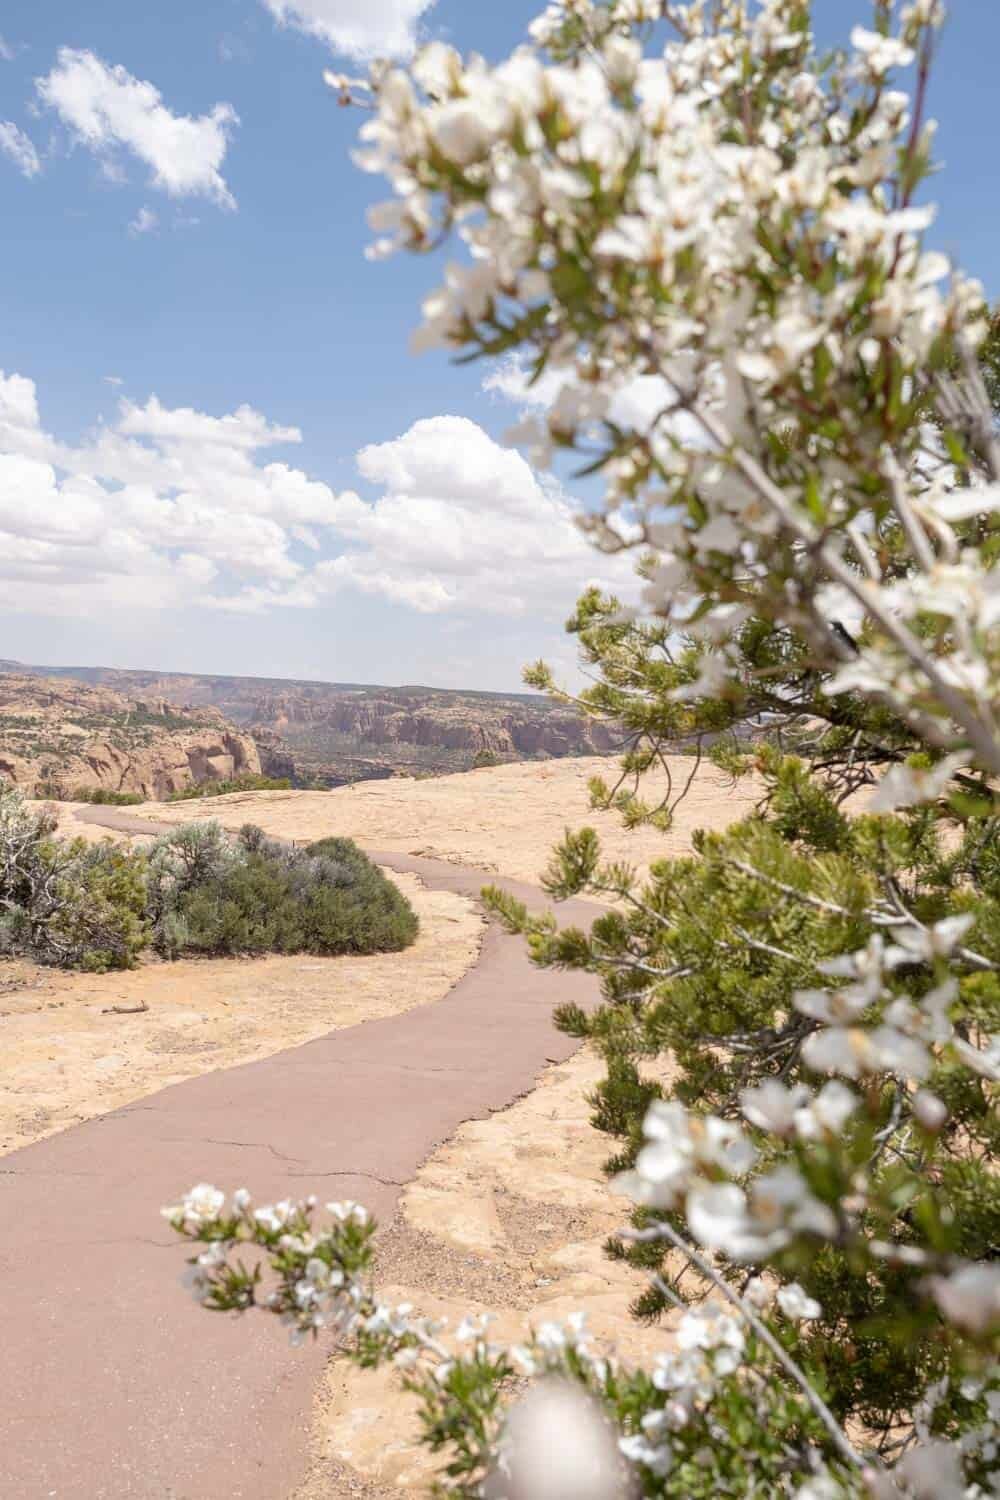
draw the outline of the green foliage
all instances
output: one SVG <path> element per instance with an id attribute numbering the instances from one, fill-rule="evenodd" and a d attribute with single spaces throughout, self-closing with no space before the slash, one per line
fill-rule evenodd
<path id="1" fill-rule="evenodd" d="M 40 963 L 97 972 L 132 967 L 149 940 L 145 914 L 144 856 L 106 842 L 94 845 L 79 839 L 66 842 L 55 837 L 56 820 L 47 813 L 29 810 L 16 790 L 0 790 L 0 955 L 29 957 Z"/>
<path id="2" fill-rule="evenodd" d="M 419 926 L 409 902 L 349 839 L 328 839 L 301 851 L 267 840 L 260 830 L 248 825 L 233 844 L 214 823 L 185 826 L 157 840 L 149 855 L 150 912 L 156 949 L 167 957 L 276 953 L 359 954 L 401 950 L 414 941 Z"/>
<path id="3" fill-rule="evenodd" d="M 71 791 L 56 783 L 40 783 L 35 790 L 36 797 L 48 800 L 79 802 L 95 805 L 124 806 L 139 805 L 146 800 L 142 794 L 117 791 L 103 788 L 79 787 Z"/>
<path id="4" fill-rule="evenodd" d="M 165 800 L 169 802 L 176 802 L 221 796 L 241 792 L 275 791 L 288 790 L 293 786 L 289 778 L 271 778 L 261 775 L 249 775 L 234 779 L 198 783 L 169 794 Z"/>
<path id="5" fill-rule="evenodd" d="M 348 839 L 328 839 L 305 851 L 278 844 L 249 824 L 233 842 L 215 822 L 185 825 L 161 837 L 146 854 L 105 841 L 98 844 L 56 838 L 57 821 L 46 811 L 31 811 L 16 790 L 0 790 L 0 956 L 26 956 L 42 963 L 97 972 L 132 966 L 150 942 L 165 957 L 276 953 L 361 954 L 401 950 L 415 941 L 419 921 L 402 892 Z"/>
<path id="6" fill-rule="evenodd" d="M 768 751 L 755 757 L 767 783 L 760 811 L 722 833 L 698 833 L 693 855 L 657 862 L 645 882 L 621 865 L 603 865 L 593 830 L 568 835 L 553 859 L 546 886 L 556 900 L 583 893 L 619 903 L 585 933 L 536 917 L 495 890 L 484 895 L 508 928 L 526 934 L 536 964 L 596 972 L 602 981 L 603 1003 L 589 1014 L 569 1006 L 555 1017 L 563 1031 L 592 1040 L 605 1058 L 607 1073 L 594 1095 L 594 1124 L 617 1142 L 607 1169 L 619 1173 L 635 1164 L 649 1102 L 661 1096 L 727 1119 L 738 1113 L 743 1092 L 772 1079 L 789 1086 L 813 1080 L 801 1049 L 820 1024 L 793 1006 L 794 992 L 829 986 L 824 966 L 867 945 L 883 929 L 879 915 L 886 892 L 926 927 L 963 912 L 975 918 L 966 939 L 981 967 L 961 977 L 950 1017 L 964 1035 L 990 1034 L 998 1025 L 1000 983 L 988 967 L 1000 962 L 1000 821 L 992 812 L 964 818 L 925 805 L 895 816 L 850 816 L 804 762 Z M 905 1156 L 874 1149 L 872 1140 L 898 1123 L 899 1085 L 889 1080 L 871 1097 L 873 1119 L 828 1152 L 812 1151 L 807 1162 L 812 1189 L 823 1201 L 838 1202 L 855 1172 L 870 1174 L 872 1195 L 896 1205 L 886 1222 L 867 1226 L 893 1242 L 922 1241 L 932 1216 L 940 1250 L 973 1261 L 989 1258 L 1000 1241 L 1000 1197 L 991 1165 L 1000 1135 L 988 1084 L 941 1058 L 924 1084 L 948 1104 L 950 1120 L 938 1135 L 921 1133 Z M 933 1312 L 920 1302 L 917 1273 L 899 1265 L 864 1274 L 852 1248 L 828 1246 L 819 1254 L 776 1259 L 822 1306 L 825 1314 L 805 1341 L 811 1363 L 837 1417 L 886 1435 L 930 1382 L 949 1370 L 951 1354 Z M 942 978 L 934 964 L 914 960 L 896 971 L 894 994 L 919 1002 Z M 641 1300 L 644 1316 L 658 1316 L 668 1303 L 655 1289 Z M 622 1252 L 638 1265 L 650 1266 L 650 1246 Z M 881 1000 L 865 1019 L 876 1024 L 887 1007 Z M 666 1277 L 663 1245 L 652 1256 Z"/>

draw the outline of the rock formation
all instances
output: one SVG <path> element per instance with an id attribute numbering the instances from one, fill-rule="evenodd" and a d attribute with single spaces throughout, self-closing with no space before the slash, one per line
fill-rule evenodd
<path id="1" fill-rule="evenodd" d="M 204 720 L 215 709 L 257 742 L 265 775 L 327 785 L 395 774 L 432 774 L 469 768 L 479 756 L 488 755 L 502 761 L 539 757 L 614 753 L 621 738 L 613 726 L 600 724 L 535 694 L 501 694 L 416 687 L 392 688 L 285 680 L 167 674 L 94 668 L 61 668 L 59 672 L 101 690 L 161 701 Z M 0 672 L 47 674 L 57 669 L 26 668 L 0 661 Z"/>
<path id="2" fill-rule="evenodd" d="M 9 674 L 0 676 L 0 776 L 22 787 L 29 795 L 70 797 L 79 790 L 133 793 L 157 800 L 194 784 L 261 774 L 260 760 L 254 740 L 213 708 L 180 706 L 162 699 L 130 698 L 106 687 L 90 687 L 76 681 Z"/>

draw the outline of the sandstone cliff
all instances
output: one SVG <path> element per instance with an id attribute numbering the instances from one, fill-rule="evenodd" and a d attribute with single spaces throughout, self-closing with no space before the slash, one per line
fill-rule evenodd
<path id="1" fill-rule="evenodd" d="M 614 753 L 621 738 L 613 726 L 597 723 L 535 694 L 503 694 L 418 687 L 392 688 L 291 680 L 189 675 L 96 668 L 60 668 L 59 675 L 104 690 L 185 707 L 175 710 L 204 717 L 215 709 L 257 742 L 265 775 L 289 777 L 299 784 L 329 785 L 396 774 L 439 774 L 468 768 L 484 757 L 501 761 L 554 756 L 585 756 Z M 48 682 L 57 670 L 0 661 L 0 673 L 37 674 Z"/>
<path id="2" fill-rule="evenodd" d="M 132 793 L 158 799 L 192 785 L 260 774 L 260 761 L 253 737 L 231 725 L 219 711 L 210 707 L 188 708 L 157 699 L 131 698 L 105 687 L 90 687 L 76 681 L 15 675 L 0 676 L 0 777 L 16 783 L 31 795 L 69 796 L 80 790 Z"/>

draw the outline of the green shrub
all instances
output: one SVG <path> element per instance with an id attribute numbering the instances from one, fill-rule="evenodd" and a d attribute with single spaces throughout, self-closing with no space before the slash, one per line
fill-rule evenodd
<path id="1" fill-rule="evenodd" d="M 219 796 L 242 792 L 290 790 L 293 783 L 287 778 L 269 778 L 265 776 L 248 775 L 237 779 L 199 783 L 169 794 L 165 801 L 175 802 Z"/>
<path id="2" fill-rule="evenodd" d="M 142 794 L 117 791 L 101 788 L 79 787 L 69 791 L 59 783 L 43 782 L 36 785 L 35 794 L 38 798 L 55 801 L 82 802 L 96 805 L 131 806 L 140 804 L 146 800 Z"/>
<path id="3" fill-rule="evenodd" d="M 419 923 L 408 901 L 349 839 L 328 839 L 303 851 L 268 840 L 259 829 L 247 825 L 236 843 L 228 841 L 217 823 L 184 826 L 158 840 L 149 853 L 149 911 L 157 950 L 165 956 L 278 953 L 359 954 L 402 950 L 415 939 Z"/>
<path id="4" fill-rule="evenodd" d="M 49 814 L 29 809 L 18 791 L 0 789 L 0 956 L 29 957 L 42 964 L 81 968 L 94 972 L 132 967 L 150 939 L 146 921 L 145 854 L 113 845 L 109 840 L 93 846 L 81 839 L 66 841 L 55 838 L 56 822 Z"/>
<path id="5" fill-rule="evenodd" d="M 150 943 L 165 957 L 308 952 L 326 955 L 399 951 L 414 941 L 419 923 L 408 901 L 350 840 L 332 838 L 303 851 L 277 843 L 249 824 L 234 841 L 214 822 L 185 825 L 161 837 L 146 854 L 112 844 L 59 840 L 52 814 L 29 809 L 19 791 L 0 789 L 0 957 L 29 957 L 41 963 L 98 972 L 131 966 Z"/>
<path id="6" fill-rule="evenodd" d="M 410 904 L 393 882 L 386 877 L 349 838 L 329 838 L 310 845 L 307 853 L 312 858 L 333 866 L 340 874 L 321 883 L 315 889 L 311 908 L 314 938 L 318 941 L 330 941 L 340 922 L 351 937 L 347 952 L 398 951 L 410 945 L 417 936 L 419 924 Z"/>

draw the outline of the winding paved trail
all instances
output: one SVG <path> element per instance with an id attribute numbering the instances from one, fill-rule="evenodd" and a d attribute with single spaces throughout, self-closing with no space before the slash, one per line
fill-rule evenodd
<path id="1" fill-rule="evenodd" d="M 587 1000 L 587 979 L 532 969 L 522 943 L 489 924 L 479 961 L 443 1000 L 392 1018 L 346 1029 L 264 1060 L 195 1078 L 0 1159 L 0 1495 L 6 1500 L 285 1500 L 304 1476 L 312 1392 L 330 1345 L 293 1350 L 277 1321 L 253 1316 L 240 1323 L 199 1310 L 177 1284 L 185 1253 L 157 1213 L 199 1179 L 230 1189 L 248 1184 L 260 1201 L 309 1193 L 364 1201 L 384 1223 L 423 1160 L 464 1121 L 505 1107 L 531 1087 L 546 1061 L 567 1059 L 577 1045 L 551 1027 L 550 1011 L 564 999 Z M 368 851 L 382 866 L 417 874 L 429 887 L 477 896 L 484 872 L 432 860 Z M 129 832 L 161 832 L 163 827 L 99 808 L 85 820 Z M 536 910 L 546 904 L 541 892 L 516 882 L 495 880 Z M 596 908 L 569 902 L 561 910 L 567 921 L 590 922 Z"/>

